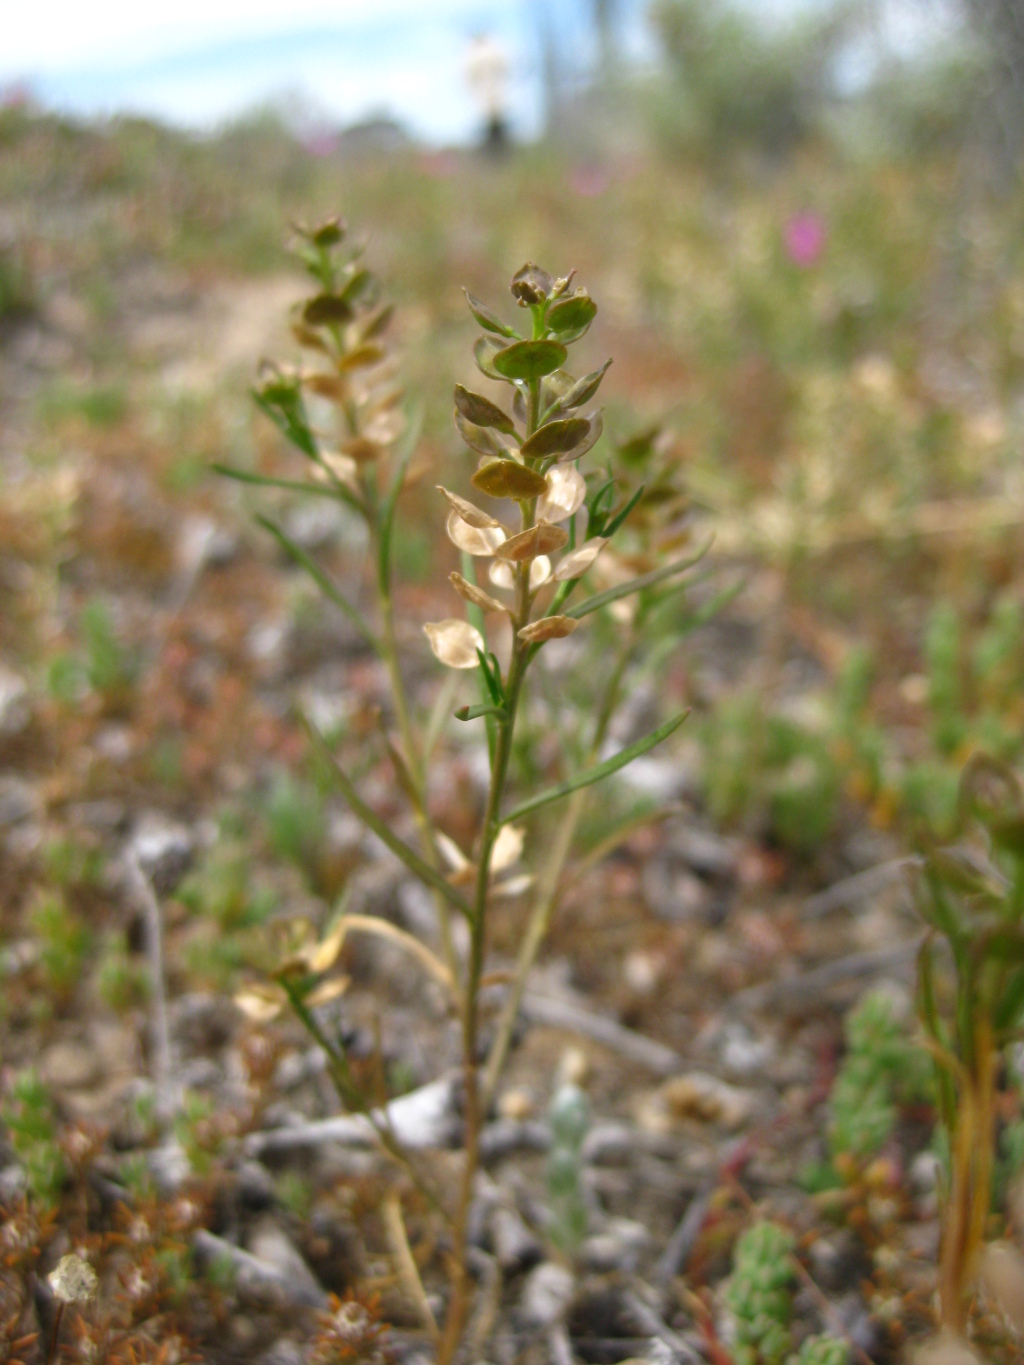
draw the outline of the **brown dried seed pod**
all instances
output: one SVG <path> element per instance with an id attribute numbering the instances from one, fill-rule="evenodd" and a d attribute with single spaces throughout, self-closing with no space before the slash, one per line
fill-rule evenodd
<path id="1" fill-rule="evenodd" d="M 574 618 L 556 615 L 542 618 L 518 630 L 518 636 L 523 642 L 531 644 L 544 642 L 549 640 L 564 638 L 572 634 L 578 627 L 580 622 Z"/>
<path id="2" fill-rule="evenodd" d="M 342 401 L 349 394 L 349 385 L 343 377 L 337 374 L 316 372 L 308 374 L 303 377 L 303 384 L 310 391 L 322 397 L 335 401 Z"/>
<path id="3" fill-rule="evenodd" d="M 543 522 L 507 539 L 495 552 L 500 558 L 518 562 L 524 560 L 533 559 L 542 554 L 549 554 L 562 548 L 568 541 L 568 534 L 563 528 Z"/>
<path id="4" fill-rule="evenodd" d="M 580 577 L 589 570 L 606 544 L 608 539 L 596 537 L 562 559 L 555 570 L 554 577 L 556 581 L 561 582 Z"/>
<path id="5" fill-rule="evenodd" d="M 368 342 L 357 347 L 342 358 L 338 363 L 340 371 L 348 372 L 361 368 L 366 368 L 379 364 L 387 355 L 385 348 L 376 343 Z"/>
<path id="6" fill-rule="evenodd" d="M 363 436 L 357 436 L 343 442 L 340 448 L 343 453 L 349 456 L 359 464 L 374 462 L 382 457 L 386 452 L 384 446 Z"/>
<path id="7" fill-rule="evenodd" d="M 423 628 L 435 656 L 445 665 L 457 669 L 467 669 L 476 667 L 479 661 L 477 651 L 485 649 L 485 643 L 478 630 L 464 620 L 450 618 L 434 623 L 426 623 Z"/>
<path id="8" fill-rule="evenodd" d="M 493 497 L 523 500 L 541 496 L 547 492 L 548 484 L 544 476 L 513 459 L 500 459 L 486 462 L 471 476 L 471 483 L 477 489 Z"/>
<path id="9" fill-rule="evenodd" d="M 463 599 L 479 607 L 485 611 L 496 612 L 510 610 L 507 606 L 465 579 L 459 572 L 452 572 L 449 576 L 449 580 L 456 591 Z"/>
<path id="10" fill-rule="evenodd" d="M 1002 1241 L 988 1244 L 982 1253 L 979 1278 L 984 1291 L 995 1301 L 999 1308 L 1018 1333 L 1024 1331 L 1024 1257 L 1018 1249 L 1009 1242 Z"/>
<path id="11" fill-rule="evenodd" d="M 570 464 L 554 466 L 547 474 L 548 490 L 535 507 L 537 519 L 554 523 L 562 521 L 574 515 L 586 498 L 586 482 L 577 469 Z"/>
<path id="12" fill-rule="evenodd" d="M 452 492 L 440 484 L 436 488 L 442 493 L 455 513 L 466 523 L 471 527 L 482 530 L 501 527 L 501 522 L 471 502 Z"/>
<path id="13" fill-rule="evenodd" d="M 470 525 L 454 509 L 449 515 L 446 525 L 447 534 L 452 543 L 458 548 L 473 556 L 493 556 L 505 539 L 505 530 L 499 526 L 479 528 Z"/>

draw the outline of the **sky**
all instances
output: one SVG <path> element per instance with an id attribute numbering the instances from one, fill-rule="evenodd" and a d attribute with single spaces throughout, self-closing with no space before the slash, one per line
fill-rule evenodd
<path id="1" fill-rule="evenodd" d="M 124 111 L 154 115 L 187 126 L 206 128 L 264 102 L 299 97 L 333 121 L 348 122 L 383 113 L 395 116 L 428 141 L 444 143 L 472 136 L 478 119 L 461 75 L 469 35 L 480 28 L 497 35 L 512 59 L 512 101 L 520 134 L 529 136 L 539 121 L 540 94 L 534 23 L 539 12 L 570 25 L 586 0 L 286 0 L 151 0 L 143 5 L 136 0 L 44 0 L 37 4 L 0 0 L 0 87 L 25 83 L 34 96 L 50 107 L 88 116 Z M 624 8 L 637 12 L 637 0 L 625 0 Z"/>
<path id="2" fill-rule="evenodd" d="M 345 124 L 384 114 L 398 119 L 419 138 L 438 145 L 469 140 L 478 132 L 478 117 L 461 73 L 469 34 L 482 29 L 498 37 L 512 60 L 511 104 L 516 134 L 527 138 L 539 129 L 541 110 L 538 23 L 550 24 L 561 52 L 577 52 L 581 34 L 589 34 L 588 0 L 142 0 L 0 0 L 0 90 L 25 85 L 44 105 L 87 118 L 125 112 L 147 115 L 203 131 L 268 102 L 303 108 L 326 123 Z M 648 0 L 619 0 L 621 38 L 633 56 L 650 56 L 654 46 L 643 19 Z M 825 0 L 744 0 L 762 11 L 783 11 Z"/>

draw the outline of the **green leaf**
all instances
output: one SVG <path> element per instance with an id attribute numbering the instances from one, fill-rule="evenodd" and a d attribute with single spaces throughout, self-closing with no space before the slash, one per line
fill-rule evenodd
<path id="1" fill-rule="evenodd" d="M 591 423 L 587 418 L 572 417 L 554 420 L 540 427 L 522 444 L 521 453 L 524 459 L 533 459 L 569 453 L 582 444 L 591 432 Z"/>
<path id="2" fill-rule="evenodd" d="M 496 429 L 510 435 L 514 435 L 516 429 L 513 421 L 500 407 L 484 396 L 468 390 L 462 384 L 456 384 L 454 391 L 455 405 L 460 414 L 469 422 L 479 427 Z"/>
<path id="3" fill-rule="evenodd" d="M 497 351 L 493 357 L 493 367 L 500 376 L 510 381 L 520 380 L 533 383 L 557 369 L 563 364 L 567 356 L 567 350 L 560 342 L 549 340 L 520 341 Z"/>
<path id="4" fill-rule="evenodd" d="M 565 340 L 575 340 L 582 336 L 589 327 L 598 310 L 596 304 L 585 291 L 581 291 L 556 303 L 548 309 L 545 320 L 548 326 Z"/>
<path id="5" fill-rule="evenodd" d="M 211 466 L 213 472 L 236 481 L 258 486 L 276 488 L 298 493 L 343 500 L 357 510 L 362 510 L 362 505 L 350 490 L 341 485 L 321 483 L 312 483 L 260 475 L 216 463 Z"/>
<path id="6" fill-rule="evenodd" d="M 341 609 L 367 643 L 376 651 L 378 647 L 377 641 L 369 625 L 357 608 L 353 606 L 316 562 L 279 527 L 267 517 L 258 514 L 256 520 L 275 537 L 293 560 L 305 570 L 329 600 Z"/>
<path id="7" fill-rule="evenodd" d="M 680 560 L 611 588 L 587 599 L 568 610 L 566 614 L 579 619 L 610 604 L 615 601 L 648 587 L 654 586 L 694 566 L 706 555 L 713 542 L 713 536 L 703 546 L 694 556 L 687 559 Z"/>
<path id="8" fill-rule="evenodd" d="M 517 338 L 519 334 L 477 298 L 464 288 L 464 293 L 471 312 L 478 324 L 486 331 L 508 338 Z"/>
<path id="9" fill-rule="evenodd" d="M 524 801 L 503 817 L 501 823 L 515 821 L 540 808 L 561 799 L 579 789 L 593 784 L 627 766 L 630 762 L 646 753 L 673 733 L 685 720 L 690 713 L 688 708 L 667 721 L 643 738 L 606 761 L 587 769 L 561 784 Z"/>
<path id="10" fill-rule="evenodd" d="M 477 654 L 486 689 L 496 707 L 504 709 L 506 700 L 498 662 L 494 655 L 489 655 L 482 650 L 478 649 Z"/>
<path id="11" fill-rule="evenodd" d="M 437 891 L 459 912 L 470 918 L 470 908 L 463 898 L 441 873 L 432 867 L 392 831 L 390 825 L 362 800 L 352 782 L 339 763 L 323 736 L 307 717 L 302 716 L 303 724 L 315 746 L 327 762 L 335 782 L 353 813 L 423 882 Z"/>

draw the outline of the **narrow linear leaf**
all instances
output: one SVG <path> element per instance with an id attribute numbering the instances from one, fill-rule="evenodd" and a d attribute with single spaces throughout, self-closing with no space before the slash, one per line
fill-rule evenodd
<path id="1" fill-rule="evenodd" d="M 673 733 L 685 720 L 690 713 L 688 708 L 664 723 L 649 734 L 611 758 L 584 771 L 563 783 L 526 800 L 502 817 L 502 824 L 517 820 L 582 788 L 594 784 L 622 769 L 635 759 L 646 753 Z"/>
<path id="2" fill-rule="evenodd" d="M 259 390 L 251 390 L 252 396 L 255 403 L 283 434 L 290 441 L 307 456 L 314 459 L 317 457 L 317 448 L 307 423 L 300 399 L 296 397 L 290 401 L 287 409 L 275 405 Z"/>
<path id="3" fill-rule="evenodd" d="M 361 504 L 352 492 L 340 485 L 314 483 L 260 475 L 215 463 L 210 467 L 215 473 L 239 482 L 264 487 L 277 488 L 297 493 L 342 500 L 361 511 Z"/>
<path id="4" fill-rule="evenodd" d="M 383 574 L 390 575 L 391 540 L 397 504 L 413 455 L 418 445 L 423 425 L 423 407 L 418 403 L 413 410 L 397 449 L 394 469 L 390 485 L 381 512 L 379 544 L 380 567 Z"/>
<path id="5" fill-rule="evenodd" d="M 624 523 L 645 492 L 645 485 L 641 484 L 620 511 L 613 516 L 607 523 L 603 532 L 604 538 L 611 538 Z"/>
<path id="6" fill-rule="evenodd" d="M 305 570 L 329 600 L 339 607 L 368 644 L 377 652 L 378 643 L 372 630 L 360 612 L 341 592 L 320 566 L 275 523 L 263 515 L 258 515 L 256 520 L 273 535 L 293 560 Z"/>
<path id="7" fill-rule="evenodd" d="M 713 542 L 713 536 L 703 546 L 694 556 L 687 559 L 680 560 L 611 588 L 587 599 L 570 609 L 566 614 L 579 619 L 633 593 L 662 582 L 694 566 L 706 555 Z"/>
<path id="8" fill-rule="evenodd" d="M 470 908 L 463 898 L 444 876 L 430 865 L 392 831 L 387 822 L 362 800 L 350 778 L 341 766 L 321 733 L 306 716 L 302 716 L 303 724 L 314 745 L 327 762 L 339 790 L 355 815 L 422 881 L 436 890 L 459 912 L 470 918 Z"/>

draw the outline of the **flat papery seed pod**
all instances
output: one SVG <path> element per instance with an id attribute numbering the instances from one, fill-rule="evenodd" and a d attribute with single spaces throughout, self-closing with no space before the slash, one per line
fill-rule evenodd
<path id="1" fill-rule="evenodd" d="M 327 325 L 340 325 L 349 322 L 354 315 L 351 306 L 342 296 L 323 293 L 313 298 L 304 306 L 302 316 L 305 323 L 312 327 Z"/>
<path id="2" fill-rule="evenodd" d="M 525 828 L 506 824 L 502 826 L 492 848 L 489 869 L 492 874 L 502 872 L 513 866 L 521 858 L 525 837 Z"/>
<path id="3" fill-rule="evenodd" d="M 542 522 L 506 540 L 494 551 L 500 558 L 518 562 L 535 558 L 539 555 L 549 554 L 562 548 L 568 541 L 568 533 L 561 527 Z"/>
<path id="4" fill-rule="evenodd" d="M 463 599 L 479 607 L 483 610 L 493 612 L 510 610 L 507 606 L 491 596 L 484 591 L 468 581 L 459 572 L 452 572 L 449 576 L 449 580 L 456 591 Z"/>
<path id="5" fill-rule="evenodd" d="M 576 451 L 590 434 L 590 423 L 587 418 L 577 417 L 555 419 L 542 426 L 521 445 L 521 453 L 524 458 L 541 458 L 557 455 L 563 456 Z"/>
<path id="6" fill-rule="evenodd" d="M 545 584 L 552 576 L 552 566 L 550 558 L 546 555 L 540 555 L 530 562 L 529 587 L 531 591 L 535 591 Z"/>
<path id="7" fill-rule="evenodd" d="M 492 429 L 479 426 L 468 421 L 456 408 L 454 414 L 455 425 L 462 438 L 471 449 L 488 458 L 502 458 L 508 454 L 508 450 Z"/>
<path id="8" fill-rule="evenodd" d="M 487 377 L 494 380 L 500 380 L 501 377 L 493 364 L 493 358 L 496 353 L 504 348 L 505 343 L 492 336 L 481 336 L 474 345 L 473 352 L 475 361 L 481 372 Z"/>
<path id="9" fill-rule="evenodd" d="M 471 476 L 471 483 L 478 490 L 496 498 L 508 498 L 518 500 L 526 500 L 541 496 L 547 492 L 548 484 L 544 476 L 513 459 L 500 459 L 486 462 Z"/>
<path id="10" fill-rule="evenodd" d="M 589 424 L 590 431 L 575 448 L 558 456 L 558 461 L 575 461 L 581 458 L 593 448 L 603 433 L 603 411 L 599 408 L 585 419 Z"/>
<path id="11" fill-rule="evenodd" d="M 383 445 L 389 445 L 395 442 L 401 435 L 405 428 L 405 418 L 403 413 L 395 408 L 376 413 L 363 429 L 363 434 L 366 439 L 377 442 Z"/>
<path id="12" fill-rule="evenodd" d="M 530 562 L 529 579 L 530 592 L 535 591 L 551 578 L 551 559 L 546 555 L 539 555 Z M 515 586 L 514 571 L 509 563 L 497 559 L 490 565 L 489 578 L 493 585 L 507 590 L 513 590 Z"/>
<path id="13" fill-rule="evenodd" d="M 915 1349 L 910 1356 L 911 1365 L 985 1365 L 982 1357 L 978 1355 L 964 1338 L 947 1331 L 930 1338 Z"/>
<path id="14" fill-rule="evenodd" d="M 451 871 L 460 872 L 471 866 L 469 861 L 454 840 L 441 831 L 437 831 L 434 836 L 436 845 L 439 852 Z"/>
<path id="15" fill-rule="evenodd" d="M 1003 1241 L 989 1243 L 983 1251 L 980 1264 L 980 1282 L 987 1295 L 993 1300 L 1018 1333 L 1024 1332 L 1024 1255 L 1011 1243 Z"/>
<path id="16" fill-rule="evenodd" d="M 580 577 L 590 569 L 607 542 L 605 538 L 595 537 L 576 550 L 565 556 L 558 565 L 554 574 L 555 581 L 562 582 Z"/>
<path id="17" fill-rule="evenodd" d="M 518 630 L 518 637 L 526 644 L 542 643 L 549 640 L 565 638 L 573 633 L 581 623 L 574 618 L 556 615 L 544 617 Z"/>
<path id="18" fill-rule="evenodd" d="M 322 940 L 310 946 L 305 955 L 306 961 L 311 972 L 318 974 L 328 970 L 334 965 L 343 947 L 346 932 L 345 919 L 341 919 L 330 934 Z"/>
<path id="19" fill-rule="evenodd" d="M 358 346 L 344 356 L 338 363 L 339 369 L 344 372 L 349 372 L 357 369 L 370 367 L 379 364 L 387 355 L 386 349 L 380 345 L 372 342 L 367 342 Z"/>
<path id="20" fill-rule="evenodd" d="M 456 409 L 464 416 L 467 421 L 477 426 L 496 429 L 510 435 L 515 435 L 514 422 L 499 406 L 484 396 L 471 391 L 460 384 L 455 386 L 454 395 Z"/>
<path id="21" fill-rule="evenodd" d="M 524 873 L 498 883 L 489 890 L 492 897 L 499 897 L 503 899 L 510 899 L 523 894 L 533 885 L 535 879 L 532 874 Z"/>
<path id="22" fill-rule="evenodd" d="M 336 402 L 341 402 L 350 395 L 350 388 L 345 378 L 338 374 L 316 372 L 303 375 L 303 385 L 308 391 L 320 397 Z"/>
<path id="23" fill-rule="evenodd" d="M 542 339 L 515 342 L 496 352 L 491 361 L 493 367 L 501 377 L 511 381 L 519 380 L 533 382 L 561 367 L 567 356 L 567 350 L 560 342 Z"/>
<path id="24" fill-rule="evenodd" d="M 493 556 L 506 538 L 506 532 L 499 526 L 480 528 L 471 526 L 454 509 L 449 515 L 446 525 L 446 531 L 449 538 L 456 547 L 473 556 Z"/>
<path id="25" fill-rule="evenodd" d="M 548 490 L 535 507 L 537 519 L 554 523 L 562 521 L 574 515 L 582 505 L 586 496 L 586 482 L 576 468 L 569 464 L 562 466 L 555 465 L 547 474 Z"/>
<path id="26" fill-rule="evenodd" d="M 475 668 L 479 663 L 477 651 L 486 650 L 485 642 L 479 631 L 465 620 L 450 618 L 434 623 L 426 623 L 423 628 L 435 656 L 446 666 L 457 669 Z"/>
<path id="27" fill-rule="evenodd" d="M 314 349 L 325 354 L 330 354 L 328 345 L 314 329 L 299 321 L 291 323 L 291 330 L 294 337 L 301 347 Z"/>
<path id="28" fill-rule="evenodd" d="M 495 518 L 469 501 L 452 492 L 442 485 L 436 485 L 437 489 L 441 492 L 455 513 L 470 527 L 477 529 L 501 528 L 501 523 Z"/>
<path id="29" fill-rule="evenodd" d="M 354 490 L 358 489 L 357 462 L 350 456 L 336 451 L 323 451 L 320 456 L 321 462 L 338 482 Z"/>
<path id="30" fill-rule="evenodd" d="M 383 445 L 364 436 L 356 436 L 342 443 L 341 449 L 342 453 L 349 456 L 358 464 L 370 463 L 380 459 L 386 452 Z"/>
<path id="31" fill-rule="evenodd" d="M 274 988 L 257 985 L 253 985 L 237 993 L 233 998 L 236 1006 L 247 1018 L 256 1023 L 266 1023 L 274 1019 L 281 1011 L 284 1001 L 280 991 Z"/>
<path id="32" fill-rule="evenodd" d="M 304 1004 L 310 1008 L 316 1008 L 338 998 L 345 993 L 351 981 L 350 977 L 340 976 L 325 980 L 317 985 L 304 999 Z"/>

